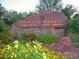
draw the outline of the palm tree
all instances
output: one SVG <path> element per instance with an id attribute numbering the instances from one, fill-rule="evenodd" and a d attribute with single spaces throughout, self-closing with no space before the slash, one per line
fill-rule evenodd
<path id="1" fill-rule="evenodd" d="M 66 16 L 70 19 L 72 15 L 76 12 L 77 9 L 75 8 L 72 7 L 74 6 L 67 4 L 69 5 L 64 6 L 66 7 L 62 9 L 62 11 L 64 14 Z"/>
<path id="2" fill-rule="evenodd" d="M 40 12 L 46 10 L 53 10 L 54 11 L 61 10 L 62 7 L 61 0 L 39 0 L 40 4 L 38 6 L 37 4 L 37 8 L 36 6 L 38 12 Z"/>

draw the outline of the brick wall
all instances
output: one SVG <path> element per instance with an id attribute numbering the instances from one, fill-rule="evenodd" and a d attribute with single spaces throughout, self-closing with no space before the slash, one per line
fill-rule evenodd
<path id="1" fill-rule="evenodd" d="M 59 37 L 62 37 L 64 34 L 64 29 L 60 29 L 48 28 L 37 28 L 39 27 L 35 28 L 26 28 L 28 29 L 18 28 L 16 27 L 15 24 L 12 26 L 12 32 L 14 33 L 18 33 L 19 31 L 19 33 L 23 32 L 26 33 L 31 32 L 37 34 L 51 34 L 55 35 Z"/>

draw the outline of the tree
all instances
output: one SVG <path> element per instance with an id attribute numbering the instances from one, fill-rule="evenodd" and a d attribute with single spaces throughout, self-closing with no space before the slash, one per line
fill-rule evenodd
<path id="1" fill-rule="evenodd" d="M 1 6 L 3 5 L 0 4 L 0 18 L 4 13 L 5 8 Z"/>
<path id="2" fill-rule="evenodd" d="M 72 5 L 67 4 L 65 7 L 65 8 L 62 9 L 62 11 L 66 17 L 67 16 L 70 20 L 71 16 L 78 10 L 75 8 L 74 9 Z"/>
<path id="3" fill-rule="evenodd" d="M 61 0 L 39 0 L 40 2 L 39 6 L 38 4 L 37 6 L 38 7 L 36 7 L 38 12 L 39 12 L 49 9 L 54 11 L 61 10 L 62 7 Z"/>
<path id="4" fill-rule="evenodd" d="M 65 29 L 66 34 L 71 33 L 79 34 L 79 15 L 76 16 L 76 14 L 72 19 L 68 21 Z"/>
<path id="5" fill-rule="evenodd" d="M 32 12 L 31 11 L 26 15 L 27 17 L 37 14 L 36 12 Z"/>
<path id="6" fill-rule="evenodd" d="M 6 24 L 9 25 L 10 25 L 14 23 L 18 20 L 20 20 L 27 16 L 27 13 L 26 12 L 22 13 L 21 12 L 19 13 L 16 11 L 11 11 L 13 10 L 9 11 L 6 11 L 4 17 L 3 15 L 4 19 L 3 19 Z"/>
<path id="7" fill-rule="evenodd" d="M 78 21 L 79 23 L 78 17 L 74 16 L 75 17 L 71 17 L 71 16 L 75 15 L 73 14 L 77 12 L 76 8 L 74 8 L 71 4 L 70 6 L 69 4 L 65 6 L 62 10 L 62 11 L 64 14 L 64 15 L 68 17 L 68 20 L 65 27 L 65 32 L 64 30 L 65 35 L 72 33 L 78 33 L 78 29 L 77 31 L 79 24 L 76 22 Z M 77 20 L 76 21 L 76 19 L 77 19 Z M 76 28 L 76 26 L 77 26 L 77 27 Z"/>
<path id="8" fill-rule="evenodd" d="M 74 8 L 74 6 L 67 4 L 64 8 L 62 4 L 63 4 L 61 0 L 39 0 L 40 4 L 39 2 L 39 6 L 38 4 L 37 7 L 36 7 L 38 12 L 43 12 L 41 11 L 47 10 L 60 11 L 64 13 L 64 15 L 68 17 L 68 18 L 72 18 L 71 17 L 77 10 L 78 9 Z"/>
<path id="9" fill-rule="evenodd" d="M 0 32 L 8 31 L 9 30 L 9 26 L 6 25 L 2 17 L 3 16 L 5 12 L 5 8 L 1 6 L 3 5 L 0 4 Z"/>

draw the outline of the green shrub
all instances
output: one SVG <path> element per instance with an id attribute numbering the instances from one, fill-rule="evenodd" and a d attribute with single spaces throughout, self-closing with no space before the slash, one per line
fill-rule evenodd
<path id="1" fill-rule="evenodd" d="M 65 35 L 70 34 L 68 33 L 72 33 L 79 34 L 79 17 L 74 17 L 76 18 L 73 18 L 68 21 L 67 22 L 66 26 L 65 27 Z"/>
<path id="2" fill-rule="evenodd" d="M 1 39 L 3 43 L 9 43 L 9 42 L 11 38 L 11 34 L 8 32 L 0 32 L 0 41 Z"/>
<path id="3" fill-rule="evenodd" d="M 73 42 L 73 45 L 78 48 L 79 48 L 79 42 Z"/>
<path id="4" fill-rule="evenodd" d="M 75 47 L 79 47 L 79 35 L 78 34 L 70 33 L 72 34 L 68 34 L 68 35 L 71 39 L 72 42 Z"/>
<path id="5" fill-rule="evenodd" d="M 79 42 L 79 35 L 77 34 L 72 33 L 68 35 L 71 39 L 73 43 L 74 42 Z"/>
<path id="6" fill-rule="evenodd" d="M 47 43 L 48 44 L 55 43 L 57 41 L 57 37 L 53 35 L 45 34 L 41 34 L 43 35 L 38 35 L 37 38 L 38 41 L 42 43 Z"/>

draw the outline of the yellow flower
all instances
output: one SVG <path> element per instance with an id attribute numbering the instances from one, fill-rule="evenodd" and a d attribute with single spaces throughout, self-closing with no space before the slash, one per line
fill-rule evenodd
<path id="1" fill-rule="evenodd" d="M 26 43 L 26 46 L 29 47 L 29 43 Z"/>
<path id="2" fill-rule="evenodd" d="M 34 51 L 37 53 L 38 53 L 38 50 Z"/>
<path id="3" fill-rule="evenodd" d="M 37 46 L 36 45 L 32 46 L 36 49 L 37 49 Z"/>
<path id="4" fill-rule="evenodd" d="M 14 44 L 18 44 L 20 43 L 16 40 L 15 39 Z"/>
<path id="5" fill-rule="evenodd" d="M 11 58 L 15 58 L 16 56 L 15 52 L 14 54 L 13 52 L 11 55 Z"/>
<path id="6" fill-rule="evenodd" d="M 10 45 L 7 45 L 3 48 L 6 50 L 10 50 L 11 52 L 12 49 Z"/>
<path id="7" fill-rule="evenodd" d="M 54 54 L 53 59 L 56 59 L 58 57 L 55 55 Z"/>
<path id="8" fill-rule="evenodd" d="M 39 49 L 43 47 L 41 45 L 37 45 Z"/>
<path id="9" fill-rule="evenodd" d="M 43 51 L 43 59 L 46 59 L 46 55 Z"/>
<path id="10" fill-rule="evenodd" d="M 20 47 L 16 44 L 16 45 L 13 46 L 16 48 Z"/>

